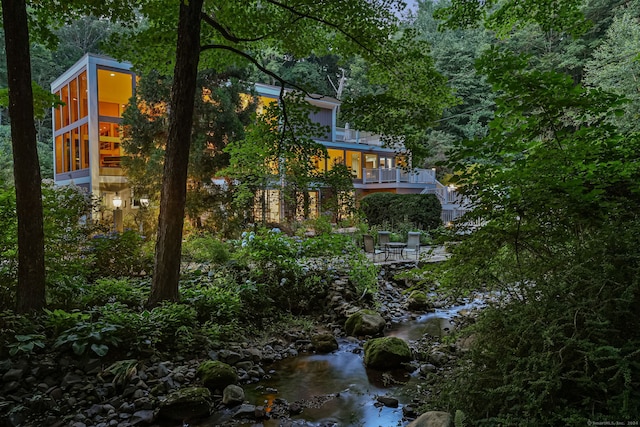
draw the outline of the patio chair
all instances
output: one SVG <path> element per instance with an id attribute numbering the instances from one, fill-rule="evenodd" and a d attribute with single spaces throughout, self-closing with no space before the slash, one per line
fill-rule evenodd
<path id="1" fill-rule="evenodd" d="M 365 253 L 369 253 L 373 255 L 373 259 L 374 263 L 376 259 L 376 255 L 379 254 L 384 253 L 383 251 L 376 249 L 374 240 L 373 236 L 372 236 L 368 234 L 364 234 L 363 236 L 364 248 Z"/>
<path id="2" fill-rule="evenodd" d="M 421 232 L 408 232 L 407 246 L 404 251 L 408 253 L 415 252 L 416 258 L 417 259 L 419 258 L 420 248 L 420 238 Z"/>
<path id="3" fill-rule="evenodd" d="M 380 248 L 384 248 L 386 243 L 390 243 L 390 236 L 391 232 L 387 231 L 378 231 L 378 245 Z"/>

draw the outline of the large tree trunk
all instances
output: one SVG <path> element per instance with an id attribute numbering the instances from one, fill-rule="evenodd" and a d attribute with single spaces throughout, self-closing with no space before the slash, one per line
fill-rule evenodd
<path id="1" fill-rule="evenodd" d="M 152 288 L 148 303 L 152 307 L 165 300 L 177 301 L 179 297 L 178 288 L 180 269 L 182 234 L 185 210 L 187 174 L 191 137 L 197 74 L 200 49 L 200 18 L 203 0 L 182 0 L 180 6 L 176 59 L 170 106 L 170 118 L 168 138 L 166 148 L 155 259 Z"/>
<path id="2" fill-rule="evenodd" d="M 45 278 L 43 217 L 41 191 L 41 179 L 35 132 L 29 46 L 29 37 L 26 6 L 25 0 L 2 0 L 2 5 L 9 93 L 9 110 L 14 166 L 14 173 L 18 227 L 18 267 L 17 312 L 24 312 L 41 309 L 45 304 Z"/>

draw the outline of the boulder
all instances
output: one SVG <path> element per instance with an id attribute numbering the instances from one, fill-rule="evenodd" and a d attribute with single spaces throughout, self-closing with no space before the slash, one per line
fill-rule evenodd
<path id="1" fill-rule="evenodd" d="M 188 418 L 198 418 L 208 416 L 212 408 L 212 396 L 209 389 L 202 387 L 191 387 L 178 390 L 168 395 L 166 400 L 161 403 L 158 414 L 158 419 L 168 419 L 177 421 L 181 421 Z"/>
<path id="2" fill-rule="evenodd" d="M 363 336 L 367 335 L 374 336 L 381 334 L 386 324 L 384 318 L 378 313 L 372 310 L 364 309 L 351 315 L 347 320 L 345 324 L 345 330 L 347 335 L 356 336 Z"/>
<path id="3" fill-rule="evenodd" d="M 212 390 L 222 390 L 228 385 L 236 383 L 238 378 L 235 369 L 231 366 L 225 363 L 218 361 L 213 361 L 209 360 L 202 363 L 198 368 L 197 373 L 205 387 L 206 387 Z"/>
<path id="4" fill-rule="evenodd" d="M 431 308 L 427 296 L 424 292 L 420 291 L 414 290 L 409 295 L 407 299 L 407 308 L 410 310 L 422 310 L 426 311 Z"/>
<path id="5" fill-rule="evenodd" d="M 224 388 L 222 401 L 224 405 L 230 406 L 234 406 L 243 402 L 245 397 L 244 391 L 241 387 L 232 384 Z"/>
<path id="6" fill-rule="evenodd" d="M 333 351 L 338 349 L 338 343 L 336 339 L 332 334 L 328 333 L 320 333 L 322 334 L 317 334 L 311 337 L 311 342 L 315 349 L 316 353 L 329 353 Z"/>
<path id="7" fill-rule="evenodd" d="M 399 367 L 402 363 L 409 362 L 412 358 L 411 350 L 405 341 L 396 337 L 373 338 L 364 344 L 364 361 L 366 366 L 375 369 L 391 369 Z"/>
<path id="8" fill-rule="evenodd" d="M 449 413 L 440 411 L 431 411 L 423 414 L 415 420 L 410 423 L 407 427 L 451 427 L 451 416 Z"/>

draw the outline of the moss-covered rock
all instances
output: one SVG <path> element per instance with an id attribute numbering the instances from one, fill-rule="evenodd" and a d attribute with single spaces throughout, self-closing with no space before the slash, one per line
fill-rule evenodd
<path id="1" fill-rule="evenodd" d="M 420 417 L 409 424 L 408 427 L 451 427 L 451 416 L 448 412 L 434 411 L 433 411 L 422 414 Z"/>
<path id="2" fill-rule="evenodd" d="M 391 369 L 399 367 L 402 363 L 409 362 L 412 358 L 411 350 L 405 341 L 396 337 L 385 337 L 383 338 L 377 338 L 367 341 L 364 346 L 364 361 L 366 366 L 375 369 Z"/>
<path id="3" fill-rule="evenodd" d="M 427 296 L 424 292 L 420 291 L 414 290 L 409 295 L 407 299 L 407 306 L 409 310 L 423 310 L 427 311 L 427 310 L 431 309 L 431 304 L 430 304 Z"/>
<path id="4" fill-rule="evenodd" d="M 330 333 L 322 333 L 311 336 L 311 342 L 315 349 L 316 353 L 329 353 L 333 351 L 338 349 L 338 343 L 335 337 Z"/>
<path id="5" fill-rule="evenodd" d="M 355 313 L 348 318 L 345 324 L 345 330 L 348 336 L 363 336 L 367 335 L 374 336 L 381 334 L 385 327 L 386 323 L 383 317 L 373 310 L 364 309 Z"/>
<path id="6" fill-rule="evenodd" d="M 202 387 L 190 387 L 177 390 L 168 395 L 166 400 L 160 404 L 158 415 L 158 419 L 181 421 L 185 419 L 204 417 L 210 415 L 212 408 L 212 396 L 209 389 Z"/>
<path id="7" fill-rule="evenodd" d="M 236 383 L 238 378 L 235 369 L 231 366 L 225 363 L 218 361 L 205 361 L 198 368 L 197 372 L 203 384 L 208 388 L 212 390 L 222 390 L 228 385 Z"/>

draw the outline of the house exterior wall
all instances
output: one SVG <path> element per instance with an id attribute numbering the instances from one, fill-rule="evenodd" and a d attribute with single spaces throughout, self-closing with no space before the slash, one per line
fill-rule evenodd
<path id="1" fill-rule="evenodd" d="M 135 90 L 135 76 L 131 70 L 131 64 L 100 55 L 87 54 L 51 84 L 51 91 L 61 96 L 65 105 L 53 109 L 54 159 L 54 180 L 57 185 L 76 185 L 99 197 L 108 212 L 116 195 L 122 198 L 125 211 L 132 209 L 135 204 L 129 186 L 120 166 L 120 136 L 119 126 L 125 104 L 123 95 L 117 97 L 117 93 L 133 94 Z M 419 193 L 432 182 L 429 176 L 411 180 L 404 179 L 396 167 L 404 163 L 404 159 L 396 158 L 395 150 L 383 147 L 379 136 L 351 129 L 337 127 L 337 113 L 340 102 L 330 97 L 308 97 L 307 101 L 319 109 L 309 116 L 315 122 L 327 127 L 328 132 L 316 139 L 328 149 L 329 159 L 318 159 L 317 166 L 320 170 L 329 170 L 337 163 L 344 163 L 353 170 L 354 185 L 359 195 L 375 192 Z M 278 87 L 255 83 L 255 89 L 262 103 L 277 100 L 282 90 Z M 272 190 L 268 195 L 269 215 L 283 217 L 284 208 L 275 206 L 279 197 Z M 322 190 L 314 189 L 309 193 L 315 213 L 321 210 Z"/>

